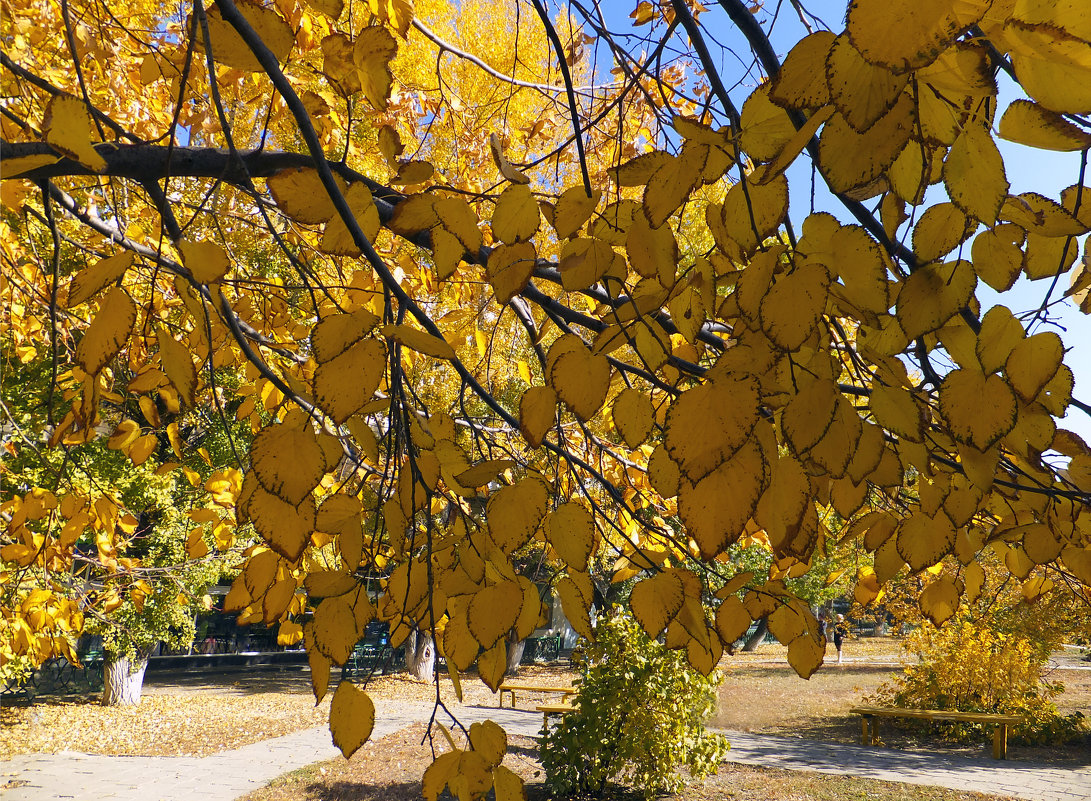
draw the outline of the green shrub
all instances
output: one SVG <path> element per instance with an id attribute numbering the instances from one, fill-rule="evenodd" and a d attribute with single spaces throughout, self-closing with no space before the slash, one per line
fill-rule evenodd
<path id="1" fill-rule="evenodd" d="M 649 639 L 640 626 L 626 613 L 617 611 L 599 621 L 596 642 L 583 645 L 572 658 L 579 672 L 577 708 L 542 738 L 540 755 L 549 788 L 557 795 L 601 798 L 611 781 L 642 789 L 647 797 L 663 792 L 675 792 L 685 783 L 677 770 L 684 765 L 694 779 L 715 773 L 729 745 L 723 736 L 705 732 L 703 722 L 714 711 L 720 678 L 717 672 L 706 678 L 688 665 L 684 652 L 672 651 Z"/>
<path id="2" fill-rule="evenodd" d="M 916 655 L 920 662 L 908 664 L 902 673 L 880 687 L 869 700 L 905 708 L 939 709 L 1021 715 L 1025 722 L 1013 729 L 1013 736 L 1027 743 L 1058 743 L 1074 738 L 1086 729 L 1086 719 L 1079 713 L 1062 717 L 1052 699 L 1064 691 L 1062 683 L 1043 681 L 1043 670 L 1048 659 L 1048 651 L 1028 637 L 967 620 L 951 621 L 939 629 L 927 623 L 916 631 L 903 644 L 908 655 Z M 938 730 L 950 739 L 961 741 L 976 740 L 979 736 L 979 724 L 942 724 Z"/>

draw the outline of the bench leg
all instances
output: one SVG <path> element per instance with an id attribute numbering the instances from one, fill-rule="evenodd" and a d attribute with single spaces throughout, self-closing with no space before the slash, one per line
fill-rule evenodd
<path id="1" fill-rule="evenodd" d="M 998 760 L 1007 758 L 1007 747 L 1008 723 L 1001 723 L 996 726 L 993 736 L 993 758 Z"/>
<path id="2" fill-rule="evenodd" d="M 869 745 L 869 716 L 861 716 L 861 745 Z"/>

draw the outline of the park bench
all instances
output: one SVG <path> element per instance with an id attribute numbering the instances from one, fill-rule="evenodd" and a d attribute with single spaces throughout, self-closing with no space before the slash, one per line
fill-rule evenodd
<path id="1" fill-rule="evenodd" d="M 563 702 L 570 696 L 574 696 L 577 692 L 573 687 L 544 686 L 540 686 L 507 682 L 503 682 L 498 689 L 500 697 L 498 706 L 503 707 L 503 698 L 505 692 L 510 693 L 511 699 L 511 707 L 515 709 L 516 701 L 516 691 L 527 692 L 561 694 Z"/>
<path id="2" fill-rule="evenodd" d="M 558 704 L 549 704 L 536 706 L 536 710 L 543 713 L 543 729 L 548 729 L 549 719 L 553 715 L 562 716 L 576 710 L 575 704 L 565 701 Z"/>
<path id="3" fill-rule="evenodd" d="M 991 724 L 995 726 L 993 733 L 993 759 L 1007 759 L 1007 742 L 1009 727 L 1022 721 L 1021 716 L 990 713 L 913 709 L 870 706 L 858 706 L 850 709 L 850 714 L 861 715 L 861 742 L 865 745 L 876 745 L 878 741 L 878 718 L 885 717 L 915 719 L 933 722 L 954 722 Z"/>

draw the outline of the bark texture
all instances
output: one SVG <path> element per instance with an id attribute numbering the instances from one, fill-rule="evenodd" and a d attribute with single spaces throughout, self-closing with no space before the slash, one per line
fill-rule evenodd
<path id="1" fill-rule="evenodd" d="M 104 677 L 102 705 L 107 706 L 138 705 L 141 699 L 143 681 L 149 658 L 146 653 L 139 652 L 131 660 L 128 656 L 114 657 L 107 657 L 103 667 Z"/>
<path id="2" fill-rule="evenodd" d="M 405 655 L 407 670 L 413 676 L 423 681 L 431 683 L 434 679 L 435 661 L 435 646 L 433 638 L 430 632 L 422 632 L 414 630 L 405 641 Z"/>
<path id="3" fill-rule="evenodd" d="M 518 672 L 525 649 L 526 640 L 514 640 L 508 637 L 507 642 L 507 666 L 505 675 L 512 676 Z"/>

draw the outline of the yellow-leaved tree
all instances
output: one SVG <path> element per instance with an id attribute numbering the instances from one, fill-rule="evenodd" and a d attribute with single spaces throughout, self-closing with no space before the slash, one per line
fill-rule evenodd
<path id="1" fill-rule="evenodd" d="M 472 667 L 494 689 L 506 670 L 506 643 L 533 632 L 543 609 L 538 587 L 517 569 L 520 554 L 538 548 L 566 615 L 580 634 L 594 637 L 592 608 L 607 583 L 635 577 L 633 616 L 707 674 L 753 620 L 766 619 L 801 677 L 819 668 L 825 647 L 812 612 L 784 583 L 831 549 L 830 510 L 847 521 L 838 542 L 860 553 L 854 596 L 862 605 L 882 600 L 884 583 L 905 572 L 921 576 L 920 611 L 938 624 L 956 613 L 979 558 L 1000 556 L 1029 603 L 1056 592 L 1091 602 L 1091 448 L 1057 419 L 1091 412 L 1076 396 L 1064 342 L 1047 324 L 1063 296 L 1090 311 L 1091 266 L 1079 258 L 1091 221 L 1084 175 L 1091 138 L 1091 12 L 1068 0 L 857 0 L 834 31 L 799 7 L 800 35 L 738 1 L 637 3 L 626 37 L 620 20 L 543 2 L 411 3 L 406 0 L 196 0 L 178 7 L 16 0 L 3 56 L 2 132 L 5 359 L 48 361 L 50 390 L 39 419 L 47 441 L 9 439 L 9 449 L 40 447 L 75 454 L 98 437 L 143 462 L 160 440 L 161 472 L 184 468 L 185 451 L 168 426 L 193 414 L 247 421 L 247 435 L 232 444 L 241 483 L 209 485 L 207 548 L 233 547 L 222 529 L 256 532 L 229 600 L 244 621 L 262 620 L 307 643 L 317 698 L 372 619 L 388 622 L 396 645 L 417 631 L 433 637 L 452 674 Z M 125 532 L 100 525 L 84 539 L 96 502 L 60 471 L 51 487 L 4 486 L 3 658 L 43 659 L 62 650 L 75 615 L 54 614 L 75 584 L 62 578 L 93 568 L 124 589 L 140 574 L 140 560 L 115 558 Z M 1012 193 L 997 137 L 1026 147 L 1081 154 L 1071 186 L 1058 194 Z M 346 755 L 367 739 L 375 711 L 365 692 L 346 681 L 334 700 L 330 727 Z M 484 789 L 511 780 L 488 760 L 446 760 L 431 778 Z M 1020 276 L 1039 282 L 1041 302 L 1029 315 L 983 304 L 982 288 L 1005 294 Z M 734 545 L 769 549 L 775 560 L 768 582 L 735 594 L 750 579 L 727 555 Z M 750 48 L 745 78 L 723 74 L 723 47 Z M 829 203 L 817 211 L 808 182 L 824 184 Z M 379 597 L 367 594 L 366 577 L 382 577 Z M 315 610 L 303 628 L 299 592 Z M 789 206 L 811 192 L 810 213 Z"/>

